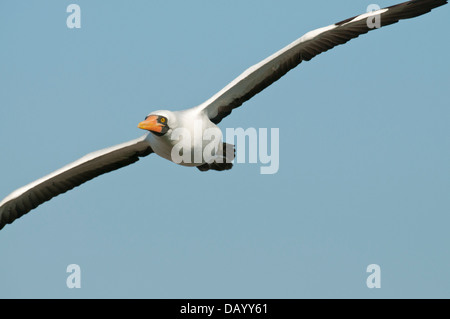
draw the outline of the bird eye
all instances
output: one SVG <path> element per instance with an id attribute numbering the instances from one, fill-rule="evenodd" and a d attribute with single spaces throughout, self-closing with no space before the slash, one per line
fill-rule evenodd
<path id="1" fill-rule="evenodd" d="M 167 122 L 166 121 L 166 119 L 165 118 L 161 118 L 160 122 L 163 123 Z"/>

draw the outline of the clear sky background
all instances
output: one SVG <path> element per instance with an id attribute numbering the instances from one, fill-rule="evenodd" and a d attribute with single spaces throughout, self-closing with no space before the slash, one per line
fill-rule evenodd
<path id="1" fill-rule="evenodd" d="M 260 164 L 236 164 L 232 171 L 203 173 L 195 169 L 178 166 L 154 155 L 113 173 L 104 175 L 44 204 L 0 231 L 0 298 L 450 298 L 450 112 L 449 5 L 426 15 L 372 32 L 303 63 L 221 122 L 220 128 L 280 128 L 280 169 L 276 175 L 260 175 Z M 246 69 L 308 32 L 364 12 L 369 4 L 392 5 L 398 1 L 197 1 L 0 1 L 0 197 L 92 151 L 127 141 L 143 135 L 136 125 L 151 111 L 159 109 L 177 110 L 201 104 Z M 81 6 L 81 29 L 66 28 L 66 8 L 71 2 Z M 81 266 L 81 289 L 69 289 L 66 285 L 68 264 Z M 381 266 L 381 289 L 369 289 L 366 285 L 368 264 Z"/>

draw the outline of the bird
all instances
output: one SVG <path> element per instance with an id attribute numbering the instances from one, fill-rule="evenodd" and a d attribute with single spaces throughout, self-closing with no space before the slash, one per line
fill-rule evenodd
<path id="1" fill-rule="evenodd" d="M 160 110 L 149 113 L 137 127 L 146 131 L 143 136 L 121 144 L 93 152 L 37 180 L 14 191 L 0 202 L 0 229 L 9 224 L 43 203 L 84 183 L 101 175 L 129 165 L 153 153 L 177 164 L 190 167 L 194 167 L 203 172 L 211 170 L 224 171 L 232 169 L 235 152 L 234 145 L 222 142 L 222 132 L 217 125 L 234 110 L 279 79 L 302 62 L 311 60 L 316 56 L 373 30 L 428 13 L 432 10 L 448 3 L 448 0 L 412 0 L 377 10 L 373 10 L 309 32 L 270 56 L 246 70 L 218 92 L 204 102 L 191 108 L 179 111 Z M 201 139 L 173 138 L 177 136 L 194 134 L 197 129 L 203 133 L 210 131 L 215 137 L 215 143 L 211 147 L 211 140 L 202 135 Z M 209 153 L 204 151 L 210 146 Z"/>

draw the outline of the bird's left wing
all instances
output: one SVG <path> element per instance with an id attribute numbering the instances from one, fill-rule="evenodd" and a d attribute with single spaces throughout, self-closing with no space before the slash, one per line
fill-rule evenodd
<path id="1" fill-rule="evenodd" d="M 147 156 L 153 152 L 146 138 L 147 134 L 140 138 L 88 154 L 76 161 L 46 176 L 18 189 L 5 198 L 0 204 L 0 229 L 45 202 L 58 195 L 66 192 L 102 174 L 115 170 L 133 163 L 139 160 L 139 157 Z"/>
<path id="2" fill-rule="evenodd" d="M 367 13 L 309 32 L 289 45 L 257 64 L 248 69 L 219 92 L 197 107 L 207 114 L 211 121 L 217 124 L 233 110 L 276 81 L 303 61 L 308 61 L 314 57 L 338 45 L 346 43 L 350 40 L 377 28 L 396 23 L 400 20 L 412 18 L 429 12 L 433 9 L 446 4 L 448 0 L 413 0 L 379 10 Z"/>

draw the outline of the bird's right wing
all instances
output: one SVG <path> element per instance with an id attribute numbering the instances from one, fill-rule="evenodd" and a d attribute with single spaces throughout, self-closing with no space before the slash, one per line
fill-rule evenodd
<path id="1" fill-rule="evenodd" d="M 137 139 L 91 153 L 64 167 L 15 191 L 5 198 L 0 204 L 0 229 L 45 202 L 58 195 L 66 192 L 98 176 L 131 164 L 139 160 L 139 157 L 144 157 L 154 152 L 146 139 L 147 134 Z"/>

